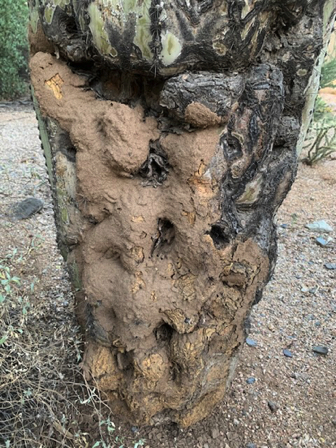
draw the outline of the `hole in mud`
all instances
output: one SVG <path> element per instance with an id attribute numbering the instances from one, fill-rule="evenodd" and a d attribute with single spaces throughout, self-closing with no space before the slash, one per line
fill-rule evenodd
<path id="1" fill-rule="evenodd" d="M 97 225 L 99 222 L 94 216 L 90 214 L 90 215 L 87 216 L 87 219 L 90 224 Z"/>
<path id="2" fill-rule="evenodd" d="M 225 235 L 225 231 L 224 230 L 220 225 L 216 224 L 212 226 L 210 232 L 206 233 L 209 234 L 213 241 L 215 246 L 217 249 L 221 249 L 227 245 L 230 241 L 229 237 Z"/>
<path id="3" fill-rule="evenodd" d="M 110 248 L 106 250 L 105 254 L 104 254 L 106 259 L 116 260 L 116 258 L 117 260 L 120 256 L 121 255 L 112 248 Z"/>
<path id="4" fill-rule="evenodd" d="M 56 136 L 56 147 L 59 148 L 59 151 L 66 156 L 69 161 L 75 163 L 76 161 L 76 149 L 72 143 L 70 138 L 69 133 L 63 130 L 60 130 L 58 134 Z"/>
<path id="5" fill-rule="evenodd" d="M 153 244 L 151 252 L 151 256 L 153 256 L 155 250 L 160 249 L 166 246 L 170 246 L 175 238 L 175 228 L 171 221 L 167 219 L 163 218 L 163 219 L 159 218 L 158 223 L 158 227 L 156 235 L 153 238 L 152 236 Z"/>
<path id="6" fill-rule="evenodd" d="M 170 370 L 170 374 L 172 381 L 173 381 L 178 384 L 181 383 L 181 374 L 183 369 L 182 368 L 178 363 L 174 362 Z"/>
<path id="7" fill-rule="evenodd" d="M 127 352 L 123 353 L 119 352 L 116 355 L 116 359 L 119 370 L 122 370 L 120 371 L 131 369 L 133 366 L 133 355 L 131 352 Z"/>
<path id="8" fill-rule="evenodd" d="M 224 154 L 225 157 L 228 162 L 231 162 L 243 156 L 242 148 L 241 144 L 237 138 L 233 136 L 229 133 L 223 135 L 220 139 L 220 143 L 223 150 Z"/>
<path id="9" fill-rule="evenodd" d="M 151 186 L 155 188 L 163 183 L 167 178 L 169 171 L 169 166 L 168 159 L 166 153 L 162 149 L 158 140 L 150 143 L 150 148 L 148 157 L 139 170 L 139 174 L 142 178 L 147 179 L 142 185 L 145 186 Z"/>
<path id="10" fill-rule="evenodd" d="M 168 324 L 166 323 L 164 323 L 158 327 L 155 330 L 154 328 L 154 333 L 155 337 L 158 342 L 164 342 L 169 343 L 172 337 L 174 331 L 172 327 Z"/>

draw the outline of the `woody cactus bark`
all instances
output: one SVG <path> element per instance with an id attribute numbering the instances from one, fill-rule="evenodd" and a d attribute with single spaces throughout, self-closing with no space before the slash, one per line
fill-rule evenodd
<path id="1" fill-rule="evenodd" d="M 53 194 L 59 247 L 67 261 L 76 293 L 77 315 L 85 333 L 84 373 L 105 392 L 115 410 L 139 425 L 172 420 L 186 427 L 206 416 L 223 396 L 233 374 L 238 354 L 246 333 L 246 321 L 253 305 L 260 300 L 263 288 L 273 272 L 276 256 L 276 234 L 273 217 L 293 183 L 297 164 L 297 147 L 302 139 L 314 99 L 323 52 L 330 33 L 335 12 L 335 0 L 84 0 L 30 0 L 30 31 L 32 90 Z"/>

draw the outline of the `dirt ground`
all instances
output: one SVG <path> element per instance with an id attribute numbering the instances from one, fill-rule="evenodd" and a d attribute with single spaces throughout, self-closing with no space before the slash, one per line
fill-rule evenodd
<path id="1" fill-rule="evenodd" d="M 335 382 L 336 348 L 336 311 L 335 270 L 326 267 L 336 263 L 335 248 L 336 216 L 335 200 L 336 159 L 329 159 L 312 168 L 300 163 L 297 180 L 276 217 L 279 235 L 279 257 L 274 277 L 267 287 L 262 300 L 252 311 L 250 336 L 257 344 L 245 344 L 232 386 L 225 399 L 207 419 L 187 430 L 180 429 L 175 425 L 139 429 L 120 422 L 117 416 L 110 415 L 93 386 L 82 386 L 80 374 L 81 339 L 73 314 L 72 296 L 65 267 L 56 247 L 51 197 L 42 155 L 35 116 L 31 104 L 0 103 L 0 272 L 2 283 L 0 306 L 0 422 L 0 447 L 110 447 L 137 448 L 141 446 L 152 448 L 245 448 L 336 447 L 336 386 Z M 13 204 L 28 197 L 36 197 L 44 201 L 43 210 L 26 220 L 15 220 L 12 215 Z M 308 223 L 323 219 L 335 230 L 327 234 L 314 233 L 305 227 Z M 328 347 L 327 356 L 313 352 L 313 346 Z M 321 235 L 328 243 L 324 248 L 315 241 Z"/>

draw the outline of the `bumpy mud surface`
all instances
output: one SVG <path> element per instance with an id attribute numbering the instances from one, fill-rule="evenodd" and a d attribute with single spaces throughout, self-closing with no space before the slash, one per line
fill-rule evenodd
<path id="1" fill-rule="evenodd" d="M 46 43 L 32 38 L 31 74 L 36 106 L 49 175 L 54 194 L 59 245 L 68 263 L 77 294 L 77 311 L 87 339 L 84 366 L 87 377 L 95 380 L 100 388 L 106 392 L 116 410 L 138 423 L 172 420 L 186 427 L 206 416 L 224 394 L 235 367 L 236 356 L 245 336 L 245 321 L 274 268 L 276 247 L 273 217 L 293 182 L 296 166 L 296 147 L 301 127 L 301 118 L 305 105 L 302 96 L 311 78 L 318 54 L 323 44 L 321 8 L 311 4 L 309 18 L 301 7 L 287 24 L 286 44 L 281 44 L 273 31 L 260 63 L 235 74 L 204 72 L 183 74 L 167 79 L 159 78 L 149 79 L 138 74 L 119 73 L 100 60 L 100 68 L 67 64 L 63 59 L 79 62 L 64 51 L 64 41 L 60 41 L 55 57 L 48 51 Z M 265 35 L 251 43 L 251 55 L 261 52 Z M 300 52 L 302 60 L 300 71 L 292 71 Z M 228 8 L 227 17 L 234 12 Z"/>

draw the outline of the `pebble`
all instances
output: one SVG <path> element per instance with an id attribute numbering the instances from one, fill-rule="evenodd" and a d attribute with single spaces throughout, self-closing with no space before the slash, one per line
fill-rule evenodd
<path id="1" fill-rule="evenodd" d="M 334 230 L 333 229 L 327 222 L 323 220 L 320 220 L 306 225 L 306 229 L 307 228 L 312 231 L 317 232 L 321 232 L 330 233 Z"/>
<path id="2" fill-rule="evenodd" d="M 220 434 L 218 429 L 216 428 L 212 428 L 211 431 L 211 435 L 213 439 L 216 439 L 219 435 Z"/>
<path id="3" fill-rule="evenodd" d="M 246 338 L 246 341 L 245 341 L 248 346 L 252 347 L 256 347 L 258 345 L 257 341 L 254 340 L 250 338 Z"/>
<path id="4" fill-rule="evenodd" d="M 292 358 L 293 356 L 290 350 L 286 349 L 284 349 L 283 352 L 284 356 Z"/>
<path id="5" fill-rule="evenodd" d="M 324 247 L 328 245 L 328 241 L 321 237 L 319 237 L 315 239 L 316 242 L 319 246 Z"/>
<path id="6" fill-rule="evenodd" d="M 22 201 L 16 203 L 12 205 L 13 213 L 13 217 L 18 220 L 26 219 L 32 216 L 36 213 L 42 210 L 44 204 L 42 200 L 32 197 L 30 197 Z"/>
<path id="7" fill-rule="evenodd" d="M 257 445 L 253 443 L 248 443 L 246 447 L 247 448 L 257 448 Z"/>
<path id="8" fill-rule="evenodd" d="M 322 355 L 327 355 L 328 353 L 328 348 L 324 346 L 314 346 L 312 350 L 314 351 L 312 352 Z"/>
<path id="9" fill-rule="evenodd" d="M 246 380 L 247 384 L 252 384 L 257 380 L 253 377 L 251 377 Z"/>
<path id="10" fill-rule="evenodd" d="M 324 267 L 329 270 L 335 270 L 336 268 L 336 263 L 327 263 L 323 265 L 325 266 Z"/>
<path id="11" fill-rule="evenodd" d="M 278 405 L 274 402 L 272 401 L 268 401 L 268 406 L 271 411 L 271 412 L 275 413 L 277 410 L 278 409 Z"/>

